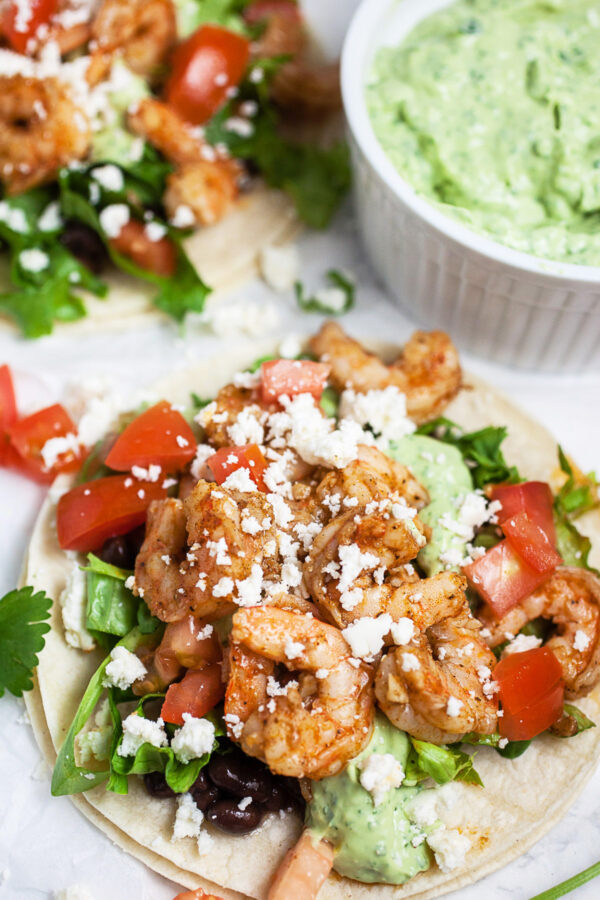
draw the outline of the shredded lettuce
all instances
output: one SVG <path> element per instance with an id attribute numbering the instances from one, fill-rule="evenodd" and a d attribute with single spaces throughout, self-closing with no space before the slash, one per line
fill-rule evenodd
<path id="1" fill-rule="evenodd" d="M 473 764 L 473 756 L 462 751 L 458 745 L 442 746 L 419 740 L 410 736 L 411 748 L 407 763 L 404 783 L 408 786 L 414 785 L 430 777 L 439 784 L 445 784 L 455 780 L 482 786 L 483 783 Z"/>

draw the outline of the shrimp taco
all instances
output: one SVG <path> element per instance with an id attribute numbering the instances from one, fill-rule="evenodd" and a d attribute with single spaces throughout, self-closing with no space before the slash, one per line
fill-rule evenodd
<path id="1" fill-rule="evenodd" d="M 595 767 L 599 737 L 600 582 L 594 569 L 600 538 L 596 483 L 573 468 L 548 433 L 484 383 L 462 373 L 455 347 L 442 332 L 414 334 L 391 365 L 327 322 L 296 359 L 280 359 L 269 345 L 232 353 L 160 385 L 158 402 L 120 420 L 89 455 L 80 474 L 57 480 L 35 528 L 26 567 L 22 605 L 53 596 L 51 623 L 28 704 L 40 743 L 54 767 L 52 793 L 73 796 L 80 809 L 117 843 L 184 886 L 224 898 L 432 898 L 480 878 L 524 852 L 563 815 Z"/>
<path id="2" fill-rule="evenodd" d="M 302 222 L 320 229 L 327 224 L 350 181 L 346 146 L 341 143 L 322 147 L 339 103 L 337 65 L 308 61 L 309 39 L 295 0 L 270 3 L 227 0 L 50 0 L 40 3 L 4 0 L 0 7 L 0 319 L 15 322 L 28 338 L 50 333 L 56 323 L 87 321 L 91 329 L 100 321 L 121 323 L 154 309 L 181 321 L 188 311 L 201 312 L 208 290 L 223 288 L 252 274 L 262 250 L 288 242 Z"/>

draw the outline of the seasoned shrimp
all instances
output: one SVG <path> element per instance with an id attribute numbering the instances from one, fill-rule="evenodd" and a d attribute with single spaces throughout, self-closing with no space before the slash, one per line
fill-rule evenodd
<path id="1" fill-rule="evenodd" d="M 415 514 L 414 518 L 395 518 L 388 513 L 387 519 L 380 511 L 370 515 L 364 514 L 364 508 L 354 507 L 336 517 L 323 528 L 314 540 L 304 570 L 304 583 L 324 614 L 330 620 L 343 627 L 365 612 L 356 611 L 385 605 L 384 597 L 396 586 L 417 577 L 413 567 L 405 568 L 417 555 L 420 548 L 425 544 L 428 531 Z"/>
<path id="2" fill-rule="evenodd" d="M 61 167 L 86 155 L 90 142 L 89 122 L 81 110 L 74 104 L 64 85 L 54 78 L 36 79 L 15 75 L 10 77 L 0 76 L 0 177 L 9 195 L 17 194 L 51 179 Z"/>
<path id="3" fill-rule="evenodd" d="M 173 218 L 178 207 L 183 205 L 191 209 L 197 224 L 207 225 L 212 224 L 223 217 L 237 196 L 241 169 L 239 163 L 229 158 L 219 157 L 211 147 L 194 134 L 190 126 L 169 105 L 147 97 L 129 114 L 129 124 L 133 131 L 149 141 L 177 166 L 176 171 L 167 176 L 167 187 L 163 199 L 168 215 Z"/>
<path id="4" fill-rule="evenodd" d="M 272 607 L 257 607 L 238 611 L 234 616 L 230 648 L 230 678 L 225 699 L 225 715 L 230 737 L 238 741 L 247 755 L 259 757 L 277 774 L 318 779 L 337 773 L 364 748 L 372 733 L 375 712 L 372 685 L 373 669 L 363 662 L 356 667 L 350 663 L 351 651 L 340 632 L 335 628 L 309 616 Z M 282 684 L 278 676 L 277 663 L 295 675 Z"/>
<path id="5" fill-rule="evenodd" d="M 506 634 L 517 634 L 528 622 L 540 617 L 550 620 L 556 628 L 556 633 L 546 642 L 546 646 L 553 651 L 562 667 L 567 697 L 572 698 L 587 694 L 600 679 L 600 579 L 591 572 L 578 568 L 565 568 L 557 569 L 550 579 L 497 622 L 484 614 L 481 618 L 492 634 L 488 642 L 492 648 L 506 640 Z"/>
<path id="6" fill-rule="evenodd" d="M 136 559 L 135 574 L 135 591 L 146 600 L 152 613 L 165 622 L 177 621 L 190 613 L 199 617 L 217 618 L 233 611 L 236 602 L 243 604 L 253 600 L 259 590 L 258 577 L 275 572 L 275 534 L 272 508 L 263 494 L 229 491 L 221 486 L 200 481 L 183 501 L 175 499 L 156 501 L 150 506 L 145 540 Z M 252 535 L 244 530 L 244 522 L 252 517 L 263 525 L 264 529 Z"/>
<path id="7" fill-rule="evenodd" d="M 366 351 L 360 343 L 348 337 L 337 323 L 327 322 L 310 342 L 311 351 L 332 365 L 331 380 L 336 389 L 352 388 L 358 392 L 366 392 L 371 389 L 382 389 L 392 384 L 406 395 L 407 411 L 410 417 L 420 423 L 437 416 L 457 393 L 460 388 L 462 375 L 457 351 L 448 336 L 440 331 L 426 332 L 416 331 L 404 346 L 401 356 L 388 367 L 376 356 Z"/>
<path id="8" fill-rule="evenodd" d="M 361 507 L 372 501 L 381 501 L 394 494 L 405 499 L 409 506 L 420 509 L 429 503 L 429 494 L 407 468 L 389 457 L 373 446 L 360 445 L 358 449 L 358 458 L 343 469 L 329 470 L 316 488 L 316 497 L 322 504 L 326 499 L 330 507 L 333 498 L 339 498 L 340 504 L 353 497 Z"/>
<path id="9" fill-rule="evenodd" d="M 166 61 L 169 53 L 176 41 L 176 21 L 174 5 L 171 0 L 104 0 L 92 24 L 92 37 L 100 50 L 107 52 L 121 51 L 129 67 L 139 75 L 152 76 Z"/>
<path id="10" fill-rule="evenodd" d="M 318 839 L 306 829 L 296 844 L 287 853 L 278 869 L 270 886 L 267 900 L 315 900 L 332 868 L 334 859 L 334 847 L 327 841 Z"/>
<path id="11" fill-rule="evenodd" d="M 245 409 L 260 425 L 264 418 L 264 411 L 256 402 L 253 391 L 249 389 L 238 387 L 233 384 L 228 384 L 219 390 L 214 401 L 204 408 L 198 418 L 206 433 L 206 437 L 212 446 L 219 448 L 230 446 L 235 443 L 228 432 Z M 263 443 L 260 439 L 257 443 Z"/>
<path id="12" fill-rule="evenodd" d="M 490 734 L 495 731 L 497 720 L 497 702 L 494 698 L 490 677 L 496 659 L 481 637 L 480 623 L 466 610 L 459 615 L 445 618 L 414 636 L 408 643 L 389 652 L 382 660 L 377 671 L 375 689 L 377 700 L 382 710 L 396 727 L 419 739 L 438 744 L 457 741 L 466 733 Z"/>

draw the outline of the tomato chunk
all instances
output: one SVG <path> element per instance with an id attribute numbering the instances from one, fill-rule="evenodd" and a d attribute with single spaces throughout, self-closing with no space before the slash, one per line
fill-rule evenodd
<path id="1" fill-rule="evenodd" d="M 127 533 L 145 521 L 148 507 L 152 501 L 166 497 L 166 491 L 160 483 L 141 483 L 130 476 L 116 475 L 95 480 L 75 487 L 60 498 L 57 509 L 57 532 L 60 546 L 64 549 L 85 552 L 93 551 L 101 547 L 106 539 Z"/>
<path id="2" fill-rule="evenodd" d="M 183 467 L 194 458 L 196 450 L 196 441 L 192 430 L 180 412 L 176 410 L 166 401 L 162 401 L 141 414 L 128 425 L 117 439 L 106 458 L 106 465 L 118 471 L 129 471 L 133 466 L 146 467 L 158 464 L 165 472 L 175 472 Z"/>
<path id="3" fill-rule="evenodd" d="M 18 0 L 10 0 L 4 10 L 2 21 L 2 30 L 9 41 L 13 49 L 20 53 L 25 53 L 30 39 L 34 37 L 40 25 L 47 23 L 58 7 L 58 0 L 30 0 L 26 3 L 18 2 Z"/>
<path id="4" fill-rule="evenodd" d="M 173 684 L 168 688 L 161 712 L 161 716 L 165 722 L 183 725 L 183 713 L 187 713 L 196 718 L 200 718 L 208 712 L 223 698 L 225 691 L 225 686 L 222 681 L 220 662 L 199 670 L 193 668 L 187 671 L 182 681 Z"/>
<path id="5" fill-rule="evenodd" d="M 514 485 L 495 485 L 490 489 L 490 499 L 500 501 L 502 508 L 498 515 L 498 522 L 502 526 L 505 521 L 520 513 L 524 513 L 545 532 L 549 542 L 553 547 L 556 542 L 555 529 L 553 515 L 553 497 L 550 487 L 547 483 L 532 481 Z"/>
<path id="6" fill-rule="evenodd" d="M 17 417 L 17 411 L 15 395 L 11 372 L 7 365 L 0 366 L 0 466 L 6 466 L 11 465 L 16 454 L 11 450 L 6 432 L 6 429 L 16 421 Z"/>
<path id="7" fill-rule="evenodd" d="M 522 599 L 531 593 L 548 578 L 549 574 L 537 572 L 519 557 L 507 540 L 503 540 L 473 562 L 462 568 L 471 585 L 489 605 L 495 617 L 500 619 Z"/>
<path id="8" fill-rule="evenodd" d="M 175 273 L 177 266 L 177 253 L 176 246 L 167 235 L 156 240 L 151 240 L 147 231 L 147 224 L 141 222 L 131 218 L 121 229 L 120 233 L 115 237 L 110 239 L 110 245 L 119 253 L 128 258 L 139 267 L 160 277 L 169 278 Z"/>
<path id="9" fill-rule="evenodd" d="M 84 452 L 77 438 L 77 429 L 72 419 L 62 405 L 56 404 L 16 421 L 6 431 L 11 448 L 14 452 L 8 461 L 25 474 L 43 483 L 50 483 L 58 473 L 76 470 L 83 459 Z M 65 442 L 59 442 L 54 448 L 47 442 L 60 438 L 66 438 Z"/>
<path id="10" fill-rule="evenodd" d="M 551 573 L 563 560 L 549 540 L 546 531 L 543 529 L 524 512 L 520 512 L 502 522 L 502 528 L 508 541 L 517 553 L 531 568 L 541 573 Z"/>
<path id="11" fill-rule="evenodd" d="M 259 489 L 266 492 L 267 488 L 263 477 L 267 467 L 267 461 L 256 443 L 244 446 L 237 446 L 219 449 L 215 454 L 208 459 L 207 463 L 217 482 L 221 484 L 235 471 L 242 468 L 247 469 L 250 476 Z"/>
<path id="12" fill-rule="evenodd" d="M 292 396 L 303 393 L 309 393 L 317 400 L 319 400 L 327 381 L 331 367 L 327 364 L 303 360 L 294 360 L 280 359 L 264 362 L 261 367 L 261 388 L 262 398 L 265 403 L 277 402 L 278 398 L 282 395 Z"/>
<path id="13" fill-rule="evenodd" d="M 499 729 L 501 734 L 511 740 L 529 740 L 544 731 L 560 718 L 563 712 L 564 694 L 564 686 L 561 667 L 555 655 L 546 646 L 519 653 L 511 654 L 500 661 L 493 671 L 493 677 L 499 688 L 498 696 L 504 713 L 499 720 Z"/>
<path id="14" fill-rule="evenodd" d="M 226 102 L 229 89 L 238 85 L 244 74 L 249 59 L 250 47 L 247 39 L 227 29 L 213 25 L 203 25 L 176 49 L 172 63 L 172 73 L 166 87 L 166 101 L 187 121 L 196 125 L 204 123 Z"/>

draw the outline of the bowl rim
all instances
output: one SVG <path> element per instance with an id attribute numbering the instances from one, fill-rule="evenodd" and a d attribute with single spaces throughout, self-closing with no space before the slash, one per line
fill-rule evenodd
<path id="1" fill-rule="evenodd" d="M 475 231 L 446 215 L 417 193 L 396 169 L 376 137 L 367 108 L 366 101 L 363 63 L 373 35 L 382 17 L 394 4 L 394 0 L 362 0 L 352 18 L 345 38 L 341 56 L 341 85 L 343 105 L 349 129 L 360 150 L 382 182 L 419 217 L 441 235 L 450 238 L 463 247 L 517 270 L 557 280 L 577 282 L 597 289 L 600 285 L 600 266 L 594 266 L 557 261 L 516 250 Z M 396 1 L 396 15 L 401 17 L 410 4 Z"/>

